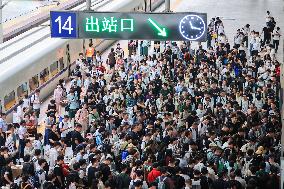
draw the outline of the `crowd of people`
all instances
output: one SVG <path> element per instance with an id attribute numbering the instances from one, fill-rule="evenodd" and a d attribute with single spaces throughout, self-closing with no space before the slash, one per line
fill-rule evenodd
<path id="1" fill-rule="evenodd" d="M 200 44 L 198 49 L 193 49 L 191 42 L 165 42 L 155 41 L 153 46 L 147 41 L 128 41 L 128 57 L 119 44 L 110 51 L 107 60 L 103 60 L 98 51 L 90 44 L 85 54 L 80 53 L 75 68 L 70 75 L 70 87 L 62 79 L 54 91 L 54 95 L 45 112 L 40 112 L 41 101 L 39 89 L 31 98 L 25 97 L 15 112 L 13 124 L 7 124 L 4 112 L 0 118 L 0 184 L 5 187 L 27 189 L 35 188 L 58 189 L 92 188 L 97 189 L 145 189 L 149 188 L 166 189 L 278 189 L 280 185 L 280 167 L 281 123 L 279 107 L 280 73 L 280 65 L 277 59 L 277 53 L 281 32 L 270 12 L 267 10 L 266 25 L 261 32 L 251 30 L 249 23 L 238 30 L 230 45 L 222 19 L 218 18 L 211 19 L 208 28 L 206 49 Z M 37 131 L 39 113 L 46 115 L 44 135 Z M 16 176 L 12 169 L 13 165 L 22 166 L 21 173 Z"/>

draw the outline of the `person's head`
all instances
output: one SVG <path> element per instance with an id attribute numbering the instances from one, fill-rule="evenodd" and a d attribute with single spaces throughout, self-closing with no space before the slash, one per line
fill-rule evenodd
<path id="1" fill-rule="evenodd" d="M 32 145 L 31 140 L 30 139 L 26 139 L 25 142 L 26 147 L 31 147 Z"/>
<path id="2" fill-rule="evenodd" d="M 35 149 L 35 156 L 40 156 L 41 154 L 41 150 L 39 149 Z"/>
<path id="3" fill-rule="evenodd" d="M 89 43 L 89 47 L 92 47 L 94 45 L 91 43 Z"/>
<path id="4" fill-rule="evenodd" d="M 44 168 L 46 166 L 47 162 L 45 159 L 40 159 L 39 158 L 38 163 L 41 168 Z"/>
<path id="5" fill-rule="evenodd" d="M 26 121 L 25 120 L 21 120 L 20 123 L 21 126 L 26 126 Z"/>
<path id="6" fill-rule="evenodd" d="M 29 162 L 31 160 L 31 156 L 28 154 L 24 156 L 23 159 L 24 162 Z"/>
<path id="7" fill-rule="evenodd" d="M 69 121 L 69 115 L 64 115 L 64 120 L 65 122 Z"/>
<path id="8" fill-rule="evenodd" d="M 60 165 L 64 163 L 64 156 L 63 155 L 59 155 L 57 158 L 57 163 Z"/>
<path id="9" fill-rule="evenodd" d="M 76 131 L 81 132 L 82 130 L 82 125 L 78 123 L 77 122 L 75 129 Z"/>

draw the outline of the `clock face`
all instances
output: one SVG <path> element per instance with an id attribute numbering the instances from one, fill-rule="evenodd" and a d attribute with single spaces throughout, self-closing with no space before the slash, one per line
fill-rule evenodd
<path id="1" fill-rule="evenodd" d="M 204 21 L 200 16 L 196 15 L 186 15 L 186 16 L 182 18 L 179 25 L 179 29 L 180 33 L 185 39 L 190 40 L 196 40 L 202 37 L 205 32 L 206 26 Z"/>

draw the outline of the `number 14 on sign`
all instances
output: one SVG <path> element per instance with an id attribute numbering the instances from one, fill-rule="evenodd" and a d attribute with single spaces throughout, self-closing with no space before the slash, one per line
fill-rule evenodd
<path id="1" fill-rule="evenodd" d="M 74 29 L 73 27 L 72 29 L 72 21 L 71 16 L 68 16 L 67 20 L 65 21 L 63 27 L 62 25 L 62 21 L 61 16 L 57 16 L 59 17 L 54 21 L 57 22 L 58 22 L 59 34 L 63 33 L 62 32 L 62 30 L 64 30 L 68 31 L 69 34 L 71 34 Z"/>

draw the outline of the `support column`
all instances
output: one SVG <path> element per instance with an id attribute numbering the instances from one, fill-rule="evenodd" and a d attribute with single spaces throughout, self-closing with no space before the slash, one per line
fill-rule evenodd
<path id="1" fill-rule="evenodd" d="M 165 0 L 165 12 L 170 12 L 170 0 Z"/>
<path id="2" fill-rule="evenodd" d="M 86 10 L 91 10 L 91 0 L 86 0 Z"/>

